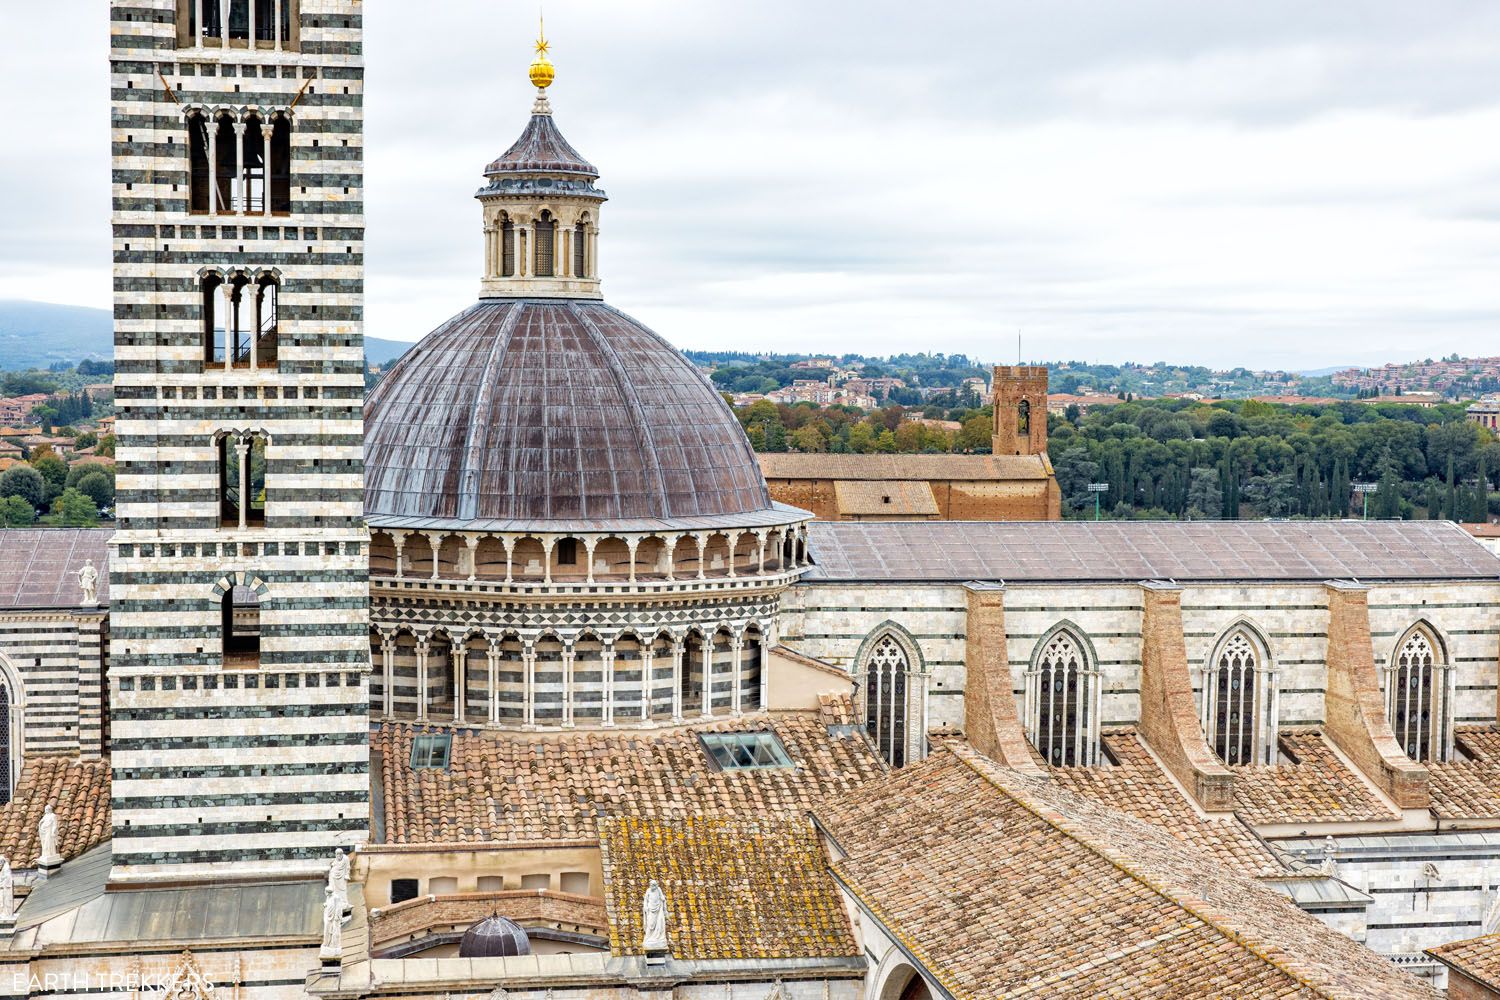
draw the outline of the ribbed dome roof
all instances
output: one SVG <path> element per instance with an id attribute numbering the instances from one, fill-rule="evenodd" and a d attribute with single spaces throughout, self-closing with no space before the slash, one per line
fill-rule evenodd
<path id="1" fill-rule="evenodd" d="M 522 134 L 508 150 L 486 168 L 485 175 L 490 177 L 515 172 L 535 172 L 575 174 L 597 179 L 599 175 L 597 169 L 582 157 L 565 139 L 549 114 L 533 114 Z"/>
<path id="2" fill-rule="evenodd" d="M 457 957 L 466 958 L 506 957 L 529 955 L 531 950 L 527 933 L 521 926 L 506 917 L 492 915 L 470 928 L 461 939 Z"/>
<path id="3" fill-rule="evenodd" d="M 370 517 L 454 520 L 588 521 L 606 528 L 619 521 L 677 521 L 765 512 L 769 523 L 778 521 L 756 458 L 738 421 L 708 380 L 666 341 L 629 317 L 600 302 L 581 300 L 484 299 L 431 333 L 397 363 L 370 394 L 365 410 L 366 512 Z"/>

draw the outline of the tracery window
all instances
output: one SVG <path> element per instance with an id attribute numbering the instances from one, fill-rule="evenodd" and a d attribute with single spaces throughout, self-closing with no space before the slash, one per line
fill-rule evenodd
<path id="1" fill-rule="evenodd" d="M 865 727 L 881 754 L 892 766 L 899 767 L 905 763 L 907 731 L 907 683 L 910 666 L 906 650 L 893 636 L 886 635 L 877 642 L 865 665 L 864 682 Z"/>
<path id="2" fill-rule="evenodd" d="M 1443 661 L 1438 643 L 1424 627 L 1416 626 L 1401 639 L 1384 673 L 1387 715 L 1392 730 L 1407 756 L 1415 761 L 1450 759 L 1452 743 L 1452 673 L 1449 665 Z"/>
<path id="3" fill-rule="evenodd" d="M 1090 669 L 1082 641 L 1068 629 L 1060 629 L 1043 643 L 1028 670 L 1026 686 L 1026 702 L 1028 737 L 1047 763 L 1054 766 L 1090 766 L 1097 762 L 1099 699 L 1097 671 Z"/>
<path id="4" fill-rule="evenodd" d="M 0 682 L 0 806 L 9 803 L 13 795 L 12 778 L 14 770 L 12 752 L 12 710 L 10 688 L 9 684 Z"/>
<path id="5" fill-rule="evenodd" d="M 1223 762 L 1228 765 L 1271 764 L 1275 762 L 1277 741 L 1277 700 L 1276 678 L 1261 644 L 1246 628 L 1238 628 L 1227 635 L 1216 648 L 1205 669 L 1202 702 L 1202 722 L 1211 747 Z"/>

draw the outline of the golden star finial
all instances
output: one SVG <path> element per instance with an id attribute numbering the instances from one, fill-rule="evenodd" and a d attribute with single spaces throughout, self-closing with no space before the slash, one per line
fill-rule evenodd
<path id="1" fill-rule="evenodd" d="M 544 20 L 539 11 L 539 35 L 535 46 L 536 56 L 529 69 L 529 76 L 533 84 L 541 90 L 545 90 L 553 81 L 555 77 L 555 69 L 548 58 L 548 53 L 550 46 L 545 37 L 545 29 Z"/>

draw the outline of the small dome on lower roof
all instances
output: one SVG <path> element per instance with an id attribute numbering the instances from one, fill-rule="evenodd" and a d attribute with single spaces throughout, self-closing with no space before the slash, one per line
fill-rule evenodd
<path id="1" fill-rule="evenodd" d="M 458 958 L 477 958 L 522 956 L 531 954 L 529 938 L 524 928 L 508 918 L 493 914 L 471 927 L 464 935 L 459 945 Z"/>
<path id="2" fill-rule="evenodd" d="M 571 531 L 586 523 L 604 531 L 623 522 L 676 524 L 727 518 L 734 524 L 787 522 L 789 509 L 772 503 L 754 451 L 733 412 L 703 374 L 659 335 L 602 302 L 577 299 L 486 299 L 445 323 L 408 352 L 372 390 L 365 408 L 366 515 L 372 519 L 429 519 L 447 522 L 567 522 Z"/>

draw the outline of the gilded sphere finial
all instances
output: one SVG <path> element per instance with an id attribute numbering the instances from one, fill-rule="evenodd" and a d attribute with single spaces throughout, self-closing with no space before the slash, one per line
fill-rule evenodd
<path id="1" fill-rule="evenodd" d="M 551 85 L 555 78 L 555 68 L 548 58 L 549 44 L 545 37 L 544 21 L 540 21 L 538 40 L 535 45 L 536 57 L 529 66 L 529 77 L 534 86 L 540 89 L 545 89 Z"/>

